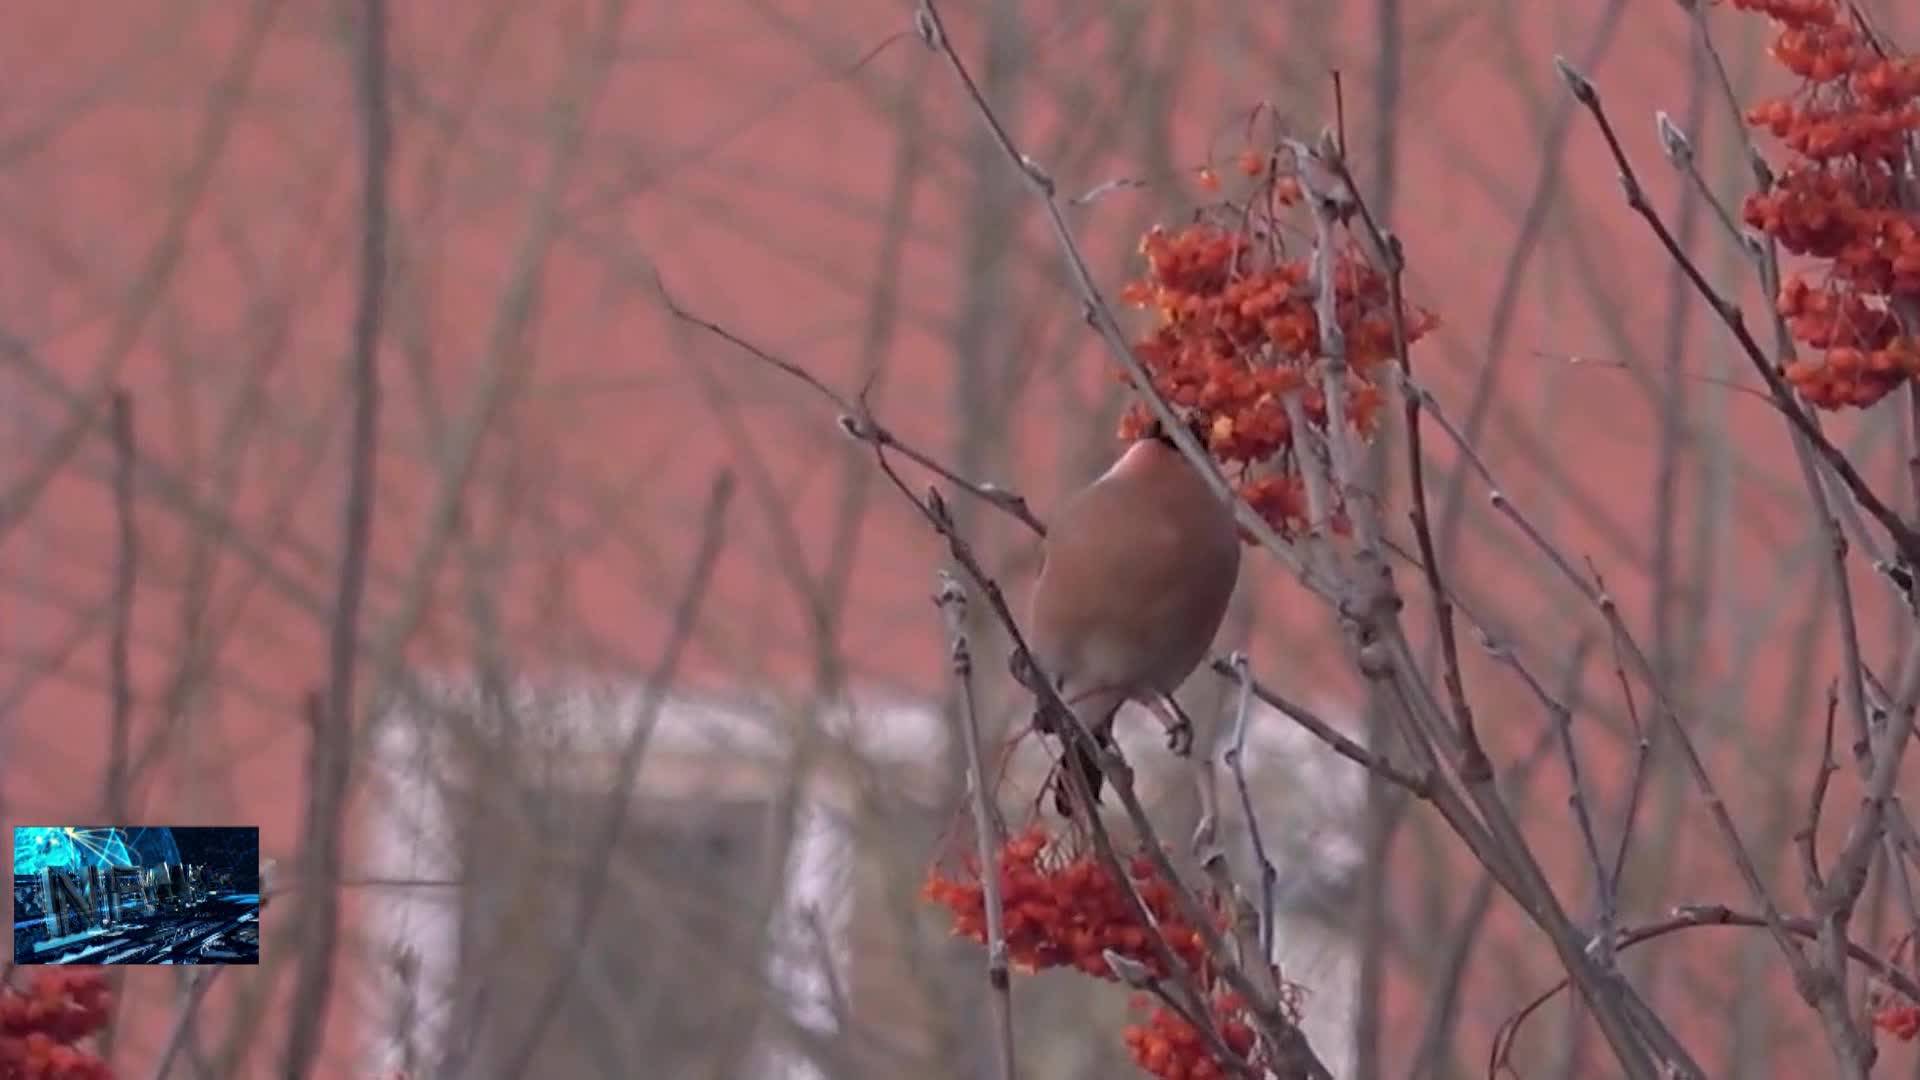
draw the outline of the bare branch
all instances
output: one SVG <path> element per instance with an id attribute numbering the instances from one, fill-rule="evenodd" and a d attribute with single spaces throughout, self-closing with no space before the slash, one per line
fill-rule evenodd
<path id="1" fill-rule="evenodd" d="M 967 636 L 967 594 L 960 580 L 942 570 L 935 601 L 942 614 L 950 642 L 950 664 L 960 692 L 959 735 L 965 745 L 969 784 L 980 864 L 987 937 L 987 976 L 995 1017 L 996 1063 L 1000 1080 L 1013 1080 L 1017 1076 L 1010 982 L 996 854 L 1006 837 L 991 803 L 994 788 L 985 771 L 973 686 L 973 664 Z"/>
<path id="2" fill-rule="evenodd" d="M 123 387 L 112 393 L 110 422 L 114 461 L 113 495 L 117 550 L 109 629 L 109 692 L 108 759 L 103 781 L 103 806 L 108 823 L 129 822 L 134 694 L 131 664 L 131 643 L 140 554 L 135 503 L 135 468 L 137 455 L 132 397 Z M 106 975 L 113 997 L 108 1020 L 99 1035 L 102 1056 L 110 1059 L 124 1000 L 124 971 L 110 969 Z"/>
<path id="3" fill-rule="evenodd" d="M 1433 537 L 1427 496 L 1420 416 L 1420 395 L 1408 389 L 1413 373 L 1409 347 L 1404 290 L 1405 253 L 1398 237 L 1384 232 L 1358 191 L 1344 159 L 1336 163 L 1347 190 L 1355 192 L 1356 206 L 1380 264 L 1385 268 L 1389 293 L 1389 313 L 1396 364 L 1402 381 L 1401 394 L 1407 443 L 1407 463 L 1412 499 L 1410 517 L 1419 548 L 1419 561 L 1426 574 L 1443 661 L 1442 677 L 1462 745 L 1462 778 L 1477 782 L 1490 774 L 1491 766 L 1476 734 L 1472 709 L 1466 697 L 1460 663 L 1452 600 L 1443 579 Z M 1316 223 L 1325 217 L 1325 210 L 1316 209 Z M 1330 238 L 1322 238 L 1322 246 L 1330 244 Z M 1330 305 L 1323 321 L 1333 313 Z"/>
<path id="4" fill-rule="evenodd" d="M 1275 937 L 1277 870 L 1266 848 L 1245 774 L 1244 753 L 1254 691 L 1249 661 L 1245 654 L 1236 652 L 1228 659 L 1240 683 L 1230 745 L 1224 756 L 1225 762 L 1234 778 L 1256 863 L 1260 881 L 1259 938 L 1263 957 L 1272 957 Z"/>
<path id="5" fill-rule="evenodd" d="M 839 411 L 838 425 L 846 436 L 880 449 L 892 449 L 955 486 L 1007 512 L 1040 537 L 1047 533 L 1044 525 L 1031 511 L 1022 495 L 990 482 L 978 482 L 962 477 L 925 452 L 900 439 L 892 430 L 875 420 L 863 393 L 857 400 L 850 400 L 804 367 L 776 355 L 723 326 L 682 307 L 656 273 L 655 283 L 664 306 L 673 317 L 700 329 L 793 378 L 834 404 Z"/>
<path id="6" fill-rule="evenodd" d="M 140 552 L 135 503 L 135 471 L 136 449 L 133 400 L 127 390 L 119 389 L 113 393 L 111 412 L 112 441 L 115 453 L 114 502 L 118 544 L 110 626 L 109 658 L 111 686 L 108 765 L 103 789 L 106 820 L 113 823 L 127 822 L 131 730 L 134 694 L 131 667 L 131 641 L 135 593 L 138 580 Z"/>
<path id="7" fill-rule="evenodd" d="M 1748 330 L 1741 308 L 1718 293 L 1679 243 L 1647 199 L 1594 85 L 1565 59 L 1556 57 L 1555 63 L 1573 95 L 1593 117 L 1616 165 L 1628 206 L 1646 222 L 1670 257 L 1679 265 L 1691 283 L 1733 335 L 1794 429 L 1809 442 L 1824 464 L 1834 472 L 1861 507 L 1881 525 L 1910 565 L 1920 565 L 1920 533 L 1899 518 L 1898 513 L 1875 493 L 1851 461 L 1824 434 L 1794 399 L 1791 389 Z"/>
<path id="8" fill-rule="evenodd" d="M 194 1022 L 208 992 L 224 967 L 195 965 L 185 969 L 186 992 L 162 1050 L 151 1074 L 151 1080 L 166 1080 L 170 1073 L 173 1062 L 184 1047 Z M 262 891 L 263 906 L 268 894 Z"/>
<path id="9" fill-rule="evenodd" d="M 388 100 L 387 17 L 385 0 L 361 0 L 352 66 L 362 144 L 360 272 L 352 332 L 351 382 L 354 400 L 348 480 L 343 509 L 341 562 L 329 639 L 329 670 L 323 715 L 314 727 L 309 797 L 301 852 L 308 870 L 329 881 L 339 875 L 352 765 L 360 619 L 370 555 L 379 435 L 380 375 L 378 363 L 386 283 L 391 125 Z M 299 952 L 283 1071 L 292 1080 L 309 1075 L 320 1052 L 329 1013 L 339 930 L 339 899 L 333 887 L 318 887 L 303 894 L 301 907 Z"/>

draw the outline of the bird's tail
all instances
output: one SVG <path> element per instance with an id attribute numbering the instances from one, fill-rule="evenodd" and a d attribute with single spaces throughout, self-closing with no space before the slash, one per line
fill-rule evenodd
<path id="1" fill-rule="evenodd" d="M 1092 805 L 1087 808 L 1090 813 L 1097 809 L 1104 781 L 1098 755 L 1075 738 L 1075 726 L 1085 726 L 1102 752 L 1115 746 L 1112 737 L 1113 716 L 1124 701 L 1124 695 L 1112 691 L 1089 695 L 1081 695 L 1068 705 L 1079 717 L 1079 725 L 1058 714 L 1045 695 L 1040 695 L 1033 719 L 1034 730 L 1060 737 L 1063 752 L 1053 774 L 1055 808 L 1063 817 L 1074 818 L 1078 790 L 1072 775 L 1077 772 L 1085 781 Z"/>
<path id="2" fill-rule="evenodd" d="M 1087 808 L 1090 815 L 1097 809 L 1105 778 L 1096 756 L 1068 732 L 1062 732 L 1064 749 L 1055 780 L 1055 808 L 1064 817 L 1072 818 L 1075 813 L 1077 787 L 1072 778 L 1072 772 L 1078 772 L 1085 780 L 1092 804 Z M 1095 737 L 1102 749 L 1112 748 L 1111 735 L 1096 730 Z"/>

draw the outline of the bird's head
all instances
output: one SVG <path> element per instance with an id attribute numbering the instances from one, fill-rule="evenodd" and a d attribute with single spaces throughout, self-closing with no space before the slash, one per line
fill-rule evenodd
<path id="1" fill-rule="evenodd" d="M 1197 411 L 1176 405 L 1172 406 L 1174 413 L 1203 448 L 1207 446 L 1210 434 L 1208 424 Z M 1150 423 L 1141 436 L 1142 441 L 1156 441 L 1169 448 L 1177 450 L 1177 446 L 1172 435 L 1163 422 L 1156 417 Z"/>

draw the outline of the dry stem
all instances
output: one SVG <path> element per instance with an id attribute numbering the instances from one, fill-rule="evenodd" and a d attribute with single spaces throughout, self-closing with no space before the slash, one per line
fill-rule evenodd
<path id="1" fill-rule="evenodd" d="M 958 733 L 965 749 L 985 911 L 987 942 L 986 972 L 995 1016 L 996 1074 L 1002 1080 L 1012 1080 L 1017 1076 L 1010 982 L 997 857 L 1005 837 L 992 804 L 994 788 L 986 774 L 973 686 L 973 664 L 967 632 L 967 594 L 964 586 L 954 575 L 942 570 L 935 599 L 945 623 L 950 643 L 950 664 L 959 690 Z"/>

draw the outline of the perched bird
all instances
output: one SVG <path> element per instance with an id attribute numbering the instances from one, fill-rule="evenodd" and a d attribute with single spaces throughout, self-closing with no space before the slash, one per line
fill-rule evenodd
<path id="1" fill-rule="evenodd" d="M 1204 658 L 1222 622 L 1237 580 L 1241 544 L 1231 507 L 1214 495 L 1201 475 L 1157 423 L 1095 481 L 1066 500 L 1047 530 L 1042 568 L 1034 587 L 1026 631 L 1037 673 L 1050 681 L 1062 700 L 1103 745 L 1110 745 L 1115 714 L 1129 699 L 1147 705 L 1166 726 L 1170 749 L 1183 756 L 1190 753 L 1194 730 L 1171 696 Z M 1083 771 L 1097 801 L 1102 776 L 1091 755 L 1075 744 L 1068 730 L 1060 729 L 1069 762 Z M 1071 814 L 1068 777 L 1057 777 L 1056 803 L 1063 814 Z M 1059 728 L 1047 720 L 1044 697 L 1035 724 L 1043 731 Z M 1036 672 L 1026 671 L 1022 680 L 1032 689 Z"/>

